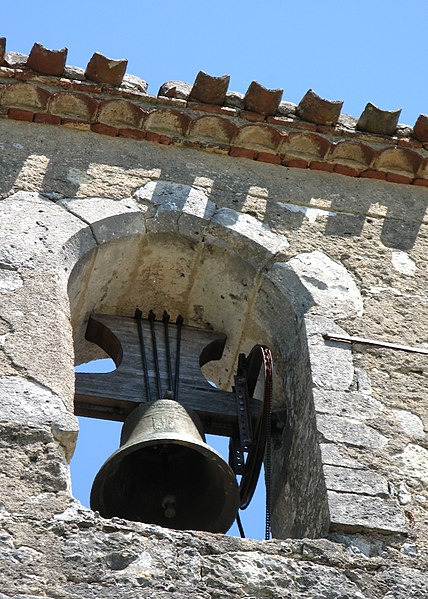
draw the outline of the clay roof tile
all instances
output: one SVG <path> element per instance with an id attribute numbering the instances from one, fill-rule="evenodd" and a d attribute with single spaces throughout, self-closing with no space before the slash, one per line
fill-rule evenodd
<path id="1" fill-rule="evenodd" d="M 86 68 L 85 73 L 86 78 L 97 83 L 119 87 L 120 86 L 126 71 L 127 63 L 127 59 L 110 59 L 101 54 L 95 52 L 89 62 Z"/>
<path id="2" fill-rule="evenodd" d="M 334 126 L 337 124 L 341 110 L 343 105 L 343 101 L 331 101 L 324 99 L 317 95 L 311 88 L 302 99 L 296 109 L 296 114 L 303 120 L 321 125 Z"/>
<path id="3" fill-rule="evenodd" d="M 359 130 L 382 135 L 393 135 L 397 128 L 399 117 L 401 113 L 401 109 L 391 111 L 383 110 L 369 102 L 366 106 L 357 123 L 357 129 Z"/>
<path id="4" fill-rule="evenodd" d="M 189 95 L 189 100 L 204 103 L 222 106 L 224 103 L 230 79 L 230 75 L 225 75 L 217 77 L 209 75 L 203 71 L 199 71 Z"/>
<path id="5" fill-rule="evenodd" d="M 0 37 L 0 66 L 4 64 L 4 57 L 6 50 L 6 38 L 4 37 Z"/>
<path id="6" fill-rule="evenodd" d="M 274 115 L 277 111 L 282 98 L 283 90 L 281 89 L 272 90 L 264 87 L 254 80 L 250 85 L 244 97 L 244 105 L 246 110 L 266 115 Z"/>
<path id="7" fill-rule="evenodd" d="M 55 76 L 61 76 L 64 71 L 68 51 L 65 47 L 59 50 L 51 50 L 46 48 L 41 44 L 36 42 L 33 46 L 26 63 L 29 68 L 39 73 Z"/>

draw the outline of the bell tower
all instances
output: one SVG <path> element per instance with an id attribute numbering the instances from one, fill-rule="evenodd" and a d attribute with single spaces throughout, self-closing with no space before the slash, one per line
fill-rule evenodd
<path id="1" fill-rule="evenodd" d="M 357 120 L 343 117 L 340 104 L 308 92 L 296 107 L 282 101 L 282 90 L 270 90 L 253 81 L 242 98 L 228 91 L 229 79 L 200 73 L 189 87 L 167 82 L 155 97 L 126 73 L 126 64 L 95 53 L 80 79 L 66 63 L 66 55 L 35 45 L 29 56 L 9 56 L 0 42 L 1 226 L 0 245 L 0 444 L 0 581 L 4 597 L 130 597 L 173 592 L 180 597 L 251 596 L 317 596 L 386 597 L 392 588 L 397 598 L 427 596 L 426 563 L 428 472 L 426 365 L 427 279 L 426 241 L 427 171 L 425 115 L 411 128 L 398 125 L 398 115 L 369 104 Z M 242 498 L 235 481 L 240 448 L 249 456 L 245 430 L 255 426 L 261 412 L 259 368 L 244 367 L 254 347 L 269 348 L 273 361 L 271 442 L 270 510 L 272 538 L 267 543 L 223 536 Z M 73 499 L 68 468 L 78 433 L 76 414 L 126 421 L 121 444 L 94 482 L 92 511 Z M 239 440 L 230 467 L 204 442 L 204 431 L 219 430 Z M 102 377 L 74 376 L 74 365 L 107 355 L 115 359 L 117 370 Z M 176 319 L 183 317 L 180 374 L 175 376 Z M 136 309 L 143 313 L 142 333 L 151 348 L 145 373 Z M 169 371 L 162 313 L 171 314 Z M 137 516 L 145 504 L 160 512 L 160 520 Z M 186 511 L 217 526 L 187 520 Z M 151 324 L 160 331 L 155 337 L 159 354 L 153 351 Z M 199 512 L 186 504 L 200 493 Z M 239 400 L 249 390 L 241 422 Z M 168 526 L 170 520 L 181 517 L 180 526 Z M 266 459 L 265 444 L 257 459 Z M 144 495 L 155 480 L 155 492 Z M 146 319 L 152 309 L 157 321 Z"/>

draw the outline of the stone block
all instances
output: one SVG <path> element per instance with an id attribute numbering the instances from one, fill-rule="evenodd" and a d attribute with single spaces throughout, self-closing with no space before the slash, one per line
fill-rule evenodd
<path id="1" fill-rule="evenodd" d="M 63 74 L 64 69 L 68 52 L 67 48 L 63 48 L 60 50 L 52 50 L 45 48 L 41 43 L 36 43 L 34 44 L 27 60 L 27 66 L 35 71 L 46 75 L 59 76 Z"/>
<path id="2" fill-rule="evenodd" d="M 394 456 L 396 462 L 402 475 L 409 479 L 413 479 L 426 487 L 428 486 L 428 450 L 420 445 L 409 443 L 402 452 Z"/>
<path id="3" fill-rule="evenodd" d="M 37 193 L 21 191 L 2 201 L 2 234 L 0 246 L 0 262 L 13 270 L 23 268 L 30 270 L 47 269 L 51 258 L 54 264 L 58 262 L 57 253 L 67 249 L 66 264 L 73 263 L 81 250 L 85 253 L 93 248 L 94 242 L 90 228 L 79 219 L 67 212 L 63 208 Z M 52 224 L 52 229 L 47 235 L 47 220 Z M 28 243 L 29 238 L 33 239 L 33 243 Z"/>
<path id="4" fill-rule="evenodd" d="M 341 110 L 343 105 L 343 101 L 330 101 L 322 98 L 310 89 L 305 95 L 295 110 L 296 114 L 302 119 L 316 124 L 334 126 L 337 124 Z"/>
<path id="5" fill-rule="evenodd" d="M 406 410 L 398 409 L 394 409 L 393 412 L 395 417 L 404 433 L 410 437 L 416 439 L 424 439 L 426 435 L 424 429 L 422 420 L 417 415 L 410 412 Z"/>
<path id="6" fill-rule="evenodd" d="M 144 213 L 135 201 L 130 198 L 120 201 L 103 198 L 87 198 L 83 199 L 63 199 L 58 202 L 71 213 L 83 220 L 91 225 L 91 229 L 98 244 L 104 244 L 113 240 L 118 237 L 125 237 L 144 234 L 146 230 Z"/>
<path id="7" fill-rule="evenodd" d="M 228 246 L 240 255 L 245 255 L 246 259 L 250 264 L 260 266 L 266 263 L 268 259 L 275 255 L 284 252 L 289 246 L 287 239 L 272 232 L 269 227 L 262 223 L 256 218 L 244 213 L 237 212 L 228 208 L 222 208 L 215 213 L 205 234 L 205 240 L 218 246 Z"/>
<path id="8" fill-rule="evenodd" d="M 338 443 L 343 443 L 346 445 L 371 449 L 381 449 L 388 443 L 388 439 L 373 428 L 363 423 L 346 418 L 334 415 L 317 414 L 317 427 L 323 438 L 328 441 Z"/>
<path id="9" fill-rule="evenodd" d="M 17 272 L 13 270 L 4 269 L 0 267 L 0 294 L 7 293 L 14 291 L 19 288 L 23 285 L 23 281 L 21 275 Z"/>
<path id="10" fill-rule="evenodd" d="M 226 75 L 218 77 L 211 76 L 203 71 L 200 71 L 197 76 L 190 92 L 189 99 L 190 100 L 202 103 L 212 104 L 222 106 L 224 103 L 230 79 L 230 75 Z"/>
<path id="11" fill-rule="evenodd" d="M 138 189 L 135 193 L 134 199 L 148 207 L 147 220 L 147 227 L 150 232 L 160 231 L 167 232 L 180 232 L 188 237 L 200 239 L 202 230 L 207 226 L 215 211 L 215 204 L 209 200 L 204 190 L 181 184 L 176 184 L 165 181 L 153 181 Z"/>
<path id="12" fill-rule="evenodd" d="M 340 416 L 352 418 L 359 420 L 372 419 L 378 417 L 384 409 L 383 404 L 369 395 L 364 395 L 360 393 L 349 391 L 340 391 L 313 389 L 314 396 L 315 408 L 318 413 L 333 414 Z"/>
<path id="13" fill-rule="evenodd" d="M 386 534 L 397 533 L 405 534 L 407 531 L 406 523 L 403 511 L 394 499 L 385 499 L 378 497 L 372 497 L 350 493 L 340 493 L 333 491 L 328 491 L 328 496 L 331 522 L 330 531 L 361 532 L 378 532 Z"/>
<path id="14" fill-rule="evenodd" d="M 121 88 L 124 90 L 132 92 L 136 92 L 140 94 L 147 94 L 148 83 L 139 77 L 135 76 L 136 75 L 125 74 L 122 81 Z"/>
<path id="15" fill-rule="evenodd" d="M 15 69 L 21 69 L 25 68 L 28 56 L 18 52 L 5 52 L 4 59 L 4 64 L 9 67 Z"/>
<path id="16" fill-rule="evenodd" d="M 126 71 L 128 61 L 125 59 L 110 59 L 101 54 L 95 52 L 89 62 L 86 68 L 85 73 L 86 78 L 97 83 L 113 86 L 117 87 L 121 85 L 124 76 Z"/>
<path id="17" fill-rule="evenodd" d="M 313 312 L 317 306 L 317 312 L 322 312 L 323 316 L 332 318 L 356 315 L 361 316 L 363 312 L 363 303 L 361 294 L 354 279 L 342 264 L 334 261 L 322 252 L 317 250 L 312 252 L 299 254 L 290 260 L 287 264 L 298 276 L 314 299 Z"/>
<path id="18" fill-rule="evenodd" d="M 336 491 L 346 493 L 352 493 L 360 495 L 364 495 L 384 497 L 389 497 L 388 488 L 388 481 L 381 475 L 374 471 L 329 465 L 324 465 L 324 472 L 327 490 Z"/>
<path id="19" fill-rule="evenodd" d="M 338 466 L 346 468 L 364 469 L 364 465 L 363 462 L 355 458 L 351 457 L 348 448 L 342 444 L 328 443 L 321 443 L 320 445 L 322 460 L 322 464 L 327 465 Z M 356 452 L 354 448 L 352 452 Z"/>
<path id="20" fill-rule="evenodd" d="M 244 106 L 246 110 L 265 115 L 274 115 L 277 111 L 282 98 L 283 90 L 281 89 L 272 90 L 260 85 L 257 81 L 253 81 L 248 88 L 244 98 Z"/>
<path id="21" fill-rule="evenodd" d="M 0 423 L 11 425 L 20 425 L 35 428 L 44 428 L 52 431 L 53 436 L 61 443 L 69 460 L 73 454 L 75 443 L 77 439 L 78 425 L 77 418 L 71 413 L 67 411 L 61 398 L 36 382 L 17 376 L 0 376 Z"/>

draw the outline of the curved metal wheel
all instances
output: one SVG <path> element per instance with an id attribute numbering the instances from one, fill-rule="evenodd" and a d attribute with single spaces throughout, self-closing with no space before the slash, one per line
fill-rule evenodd
<path id="1" fill-rule="evenodd" d="M 247 384 L 249 398 L 253 396 L 261 376 L 263 375 L 263 381 L 264 391 L 263 404 L 255 424 L 252 440 L 243 469 L 243 474 L 240 483 L 240 509 L 246 509 L 251 501 L 257 484 L 265 452 L 267 437 L 269 433 L 272 396 L 272 358 L 270 350 L 266 346 L 260 345 L 255 345 L 248 356 L 246 363 L 245 376 Z"/>

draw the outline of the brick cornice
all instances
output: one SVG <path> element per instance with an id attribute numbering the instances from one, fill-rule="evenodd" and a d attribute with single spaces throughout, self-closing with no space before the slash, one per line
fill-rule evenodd
<path id="1" fill-rule="evenodd" d="M 104 61 L 111 60 L 96 54 L 96 77 L 91 75 L 91 68 L 84 71 L 69 66 L 58 76 L 58 52 L 46 50 L 39 44 L 29 57 L 5 54 L 0 69 L 0 117 L 30 122 L 72 127 L 114 137 L 129 137 L 134 139 L 196 148 L 293 168 L 306 168 L 338 173 L 346 176 L 381 179 L 394 183 L 428 186 L 428 117 L 420 115 L 414 128 L 396 125 L 399 111 L 381 111 L 370 104 L 358 121 L 345 115 L 340 116 L 341 103 L 324 100 L 310 90 L 297 107 L 280 101 L 283 90 L 268 90 L 253 81 L 245 96 L 227 92 L 228 78 L 199 74 L 193 87 L 181 82 L 170 82 L 162 86 L 158 96 L 147 94 L 145 81 L 124 75 L 127 61 L 114 61 L 118 77 L 103 81 Z M 374 132 L 358 130 L 359 123 L 364 123 Z M 54 74 L 49 74 L 49 59 L 52 55 Z M 34 71 L 42 57 L 43 72 Z M 67 51 L 63 48 L 60 59 L 64 62 Z M 393 135 L 384 133 L 393 129 Z"/>

